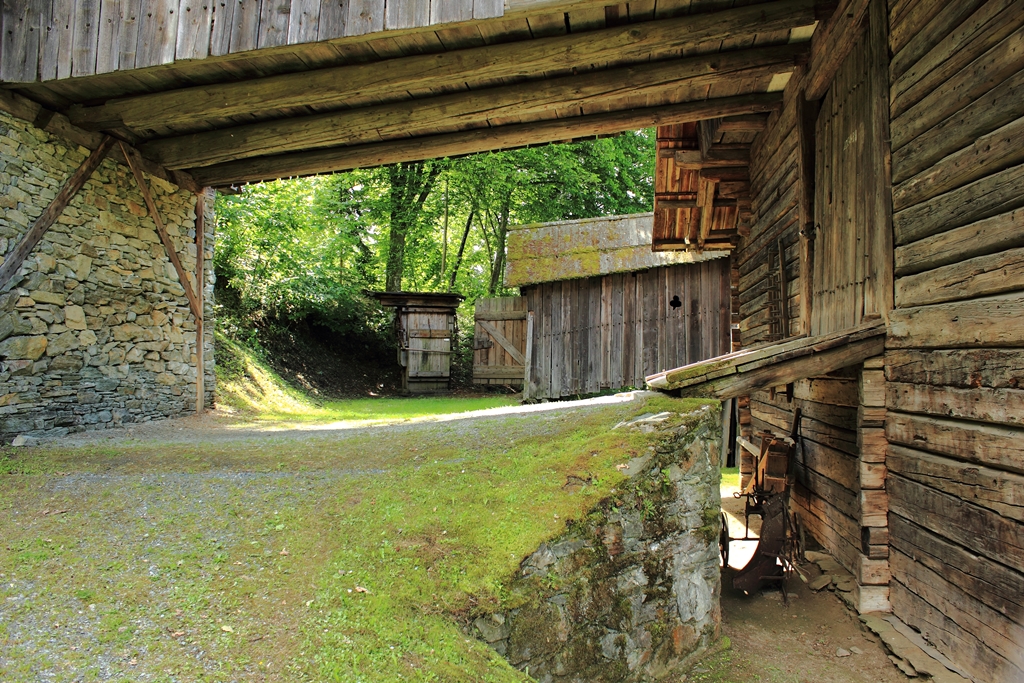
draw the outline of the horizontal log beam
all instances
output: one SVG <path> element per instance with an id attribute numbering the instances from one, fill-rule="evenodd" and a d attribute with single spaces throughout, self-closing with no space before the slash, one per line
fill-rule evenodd
<path id="1" fill-rule="evenodd" d="M 522 77 L 616 61 L 645 59 L 654 52 L 662 54 L 701 44 L 814 24 L 814 0 L 782 0 L 739 8 L 627 25 L 597 31 L 387 60 L 378 63 L 341 66 L 311 71 L 301 75 L 285 74 L 233 83 L 206 85 L 113 100 L 97 107 L 73 107 L 68 113 L 75 124 L 95 130 L 123 125 L 137 129 L 194 124 L 197 120 L 245 115 L 295 106 L 339 107 L 355 99 L 394 99 L 396 94 L 448 86 L 452 83 Z"/>
<path id="2" fill-rule="evenodd" d="M 99 148 L 106 136 L 100 133 L 84 130 L 74 125 L 62 114 L 54 112 L 31 100 L 8 90 L 0 88 L 0 110 L 20 119 L 30 122 L 36 127 L 46 132 L 93 151 Z M 139 156 L 136 161 L 140 168 L 146 173 L 196 193 L 203 189 L 191 176 L 182 171 L 171 171 L 146 158 Z M 107 157 L 124 166 L 128 166 L 128 162 L 118 145 L 108 150 Z"/>
<path id="3" fill-rule="evenodd" d="M 294 153 L 249 159 L 194 169 L 192 173 L 198 182 L 210 186 L 218 186 L 379 166 L 394 163 L 468 154 L 612 134 L 627 130 L 689 122 L 729 114 L 772 111 L 782 105 L 781 92 L 713 99 L 702 101 L 589 115 L 571 118 L 472 130 L 412 139 Z"/>
<path id="4" fill-rule="evenodd" d="M 804 48 L 800 45 L 785 45 L 660 62 L 531 82 L 329 113 L 254 123 L 153 141 L 141 146 L 144 153 L 171 168 L 201 167 L 250 157 L 429 134 L 441 127 L 481 126 L 496 118 L 550 114 L 552 108 L 563 105 L 612 107 L 634 97 L 712 86 L 757 87 L 756 83 L 777 73 L 791 72 Z"/>

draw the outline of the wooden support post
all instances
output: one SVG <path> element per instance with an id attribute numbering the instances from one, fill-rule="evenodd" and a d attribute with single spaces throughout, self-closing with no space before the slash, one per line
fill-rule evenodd
<path id="1" fill-rule="evenodd" d="M 68 179 L 54 198 L 0 267 L 0 287 L 5 286 L 20 268 L 25 260 L 45 233 L 59 217 L 71 200 L 80 190 L 98 167 L 113 145 L 114 139 L 105 135 L 100 144 Z"/>
<path id="2" fill-rule="evenodd" d="M 204 299 L 205 265 L 204 241 L 205 235 L 205 207 L 204 194 L 197 194 L 195 227 L 196 265 L 196 273 L 195 277 L 196 289 L 195 293 L 198 305 L 198 314 L 196 318 L 196 415 L 202 415 L 205 409 L 204 344 Z"/>
<path id="3" fill-rule="evenodd" d="M 118 143 L 136 180 L 157 230 L 159 236 L 170 261 L 175 269 L 183 288 L 191 310 L 197 321 L 202 317 L 202 311 L 193 289 L 181 264 L 175 249 L 167 233 L 147 184 L 139 167 L 138 160 L 133 156 L 134 152 L 129 150 L 123 143 Z"/>
<path id="4" fill-rule="evenodd" d="M 800 334 L 811 335 L 811 319 L 813 307 L 813 269 L 815 226 L 814 205 L 815 181 L 815 132 L 819 103 L 806 101 L 805 96 L 799 96 L 797 100 L 798 116 L 797 126 L 798 138 L 798 177 L 799 184 L 798 201 L 800 248 L 799 276 L 800 280 Z"/>
<path id="5" fill-rule="evenodd" d="M 525 364 L 523 394 L 523 401 L 529 398 L 531 375 L 531 370 L 533 351 L 534 313 L 529 310 L 527 319 L 527 323 L 525 353 Z"/>

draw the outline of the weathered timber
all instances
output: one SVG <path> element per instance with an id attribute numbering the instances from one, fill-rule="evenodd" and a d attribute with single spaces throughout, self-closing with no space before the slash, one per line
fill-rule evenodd
<path id="1" fill-rule="evenodd" d="M 936 234 L 897 248 L 895 254 L 895 272 L 897 276 L 910 275 L 931 269 L 958 263 L 967 259 L 1016 248 L 1024 247 L 1024 209 L 1017 209 L 964 226 Z"/>
<path id="2" fill-rule="evenodd" d="M 933 570 L 940 572 L 952 583 L 989 606 L 1005 614 L 1019 614 L 1024 612 L 1024 575 L 1011 570 L 997 561 L 969 552 L 957 545 L 946 540 L 932 530 L 924 529 L 898 515 L 893 515 L 889 533 L 893 547 Z"/>
<path id="3" fill-rule="evenodd" d="M 74 197 L 97 169 L 115 142 L 113 138 L 106 136 L 65 182 L 54 198 L 0 265 L 0 287 L 5 286 L 18 271 L 28 256 L 46 232 L 57 220 Z"/>
<path id="4" fill-rule="evenodd" d="M 983 387 L 964 389 L 954 387 L 911 384 L 888 382 L 887 387 L 887 404 L 890 409 L 992 423 L 1024 425 L 1024 389 L 993 389 Z"/>
<path id="5" fill-rule="evenodd" d="M 897 245 L 904 245 L 958 227 L 1016 209 L 1024 205 L 1024 163 L 998 172 L 898 212 L 894 216 L 894 234 Z"/>
<path id="6" fill-rule="evenodd" d="M 1024 290 L 1024 247 L 964 260 L 929 271 L 896 279 L 895 293 L 897 306 L 908 307 L 982 297 L 1009 292 Z"/>
<path id="7" fill-rule="evenodd" d="M 170 239 L 151 193 L 140 168 L 135 162 L 134 153 L 127 148 L 123 143 L 119 143 L 122 152 L 128 162 L 155 226 L 159 237 L 167 255 L 178 276 L 181 285 L 195 319 L 199 320 L 202 316 L 202 309 L 187 275 L 182 266 L 173 243 Z"/>
<path id="8" fill-rule="evenodd" d="M 890 448 L 887 462 L 890 469 L 904 477 L 997 512 L 1004 517 L 1024 522 L 1024 476 L 972 463 L 967 463 L 894 444 Z"/>
<path id="9" fill-rule="evenodd" d="M 472 91 L 378 105 L 357 109 L 254 123 L 155 140 L 142 146 L 142 151 L 170 168 L 185 168 L 222 163 L 242 158 L 378 140 L 382 138 L 428 134 L 440 125 L 453 128 L 466 125 L 481 125 L 493 118 L 542 113 L 569 100 L 581 106 L 611 104 L 623 98 L 625 90 L 631 96 L 661 92 L 666 90 L 731 82 L 738 86 L 743 82 L 791 70 L 803 47 L 799 45 L 786 45 L 681 59 L 668 63 L 646 64 Z"/>
<path id="10" fill-rule="evenodd" d="M 948 155 L 970 146 L 975 140 L 1011 122 L 1022 115 L 1021 101 L 1024 97 L 1024 70 L 1014 75 L 956 113 L 915 138 L 893 153 L 893 181 L 900 183 L 935 164 Z"/>
<path id="11" fill-rule="evenodd" d="M 887 415 L 886 434 L 890 443 L 907 445 L 918 450 L 923 450 L 1018 473 L 1024 473 L 1024 430 L 1012 426 L 978 423 L 925 415 L 914 415 L 890 410 Z"/>
<path id="12" fill-rule="evenodd" d="M 952 348 L 978 346 L 1005 347 L 1024 347 L 1024 294 L 1017 293 L 966 301 L 946 303 L 895 310 L 891 313 L 887 342 L 887 348 Z"/>
<path id="13" fill-rule="evenodd" d="M 857 452 L 862 462 L 880 464 L 884 464 L 886 459 L 888 443 L 884 428 L 878 427 L 861 427 L 857 428 L 856 446 Z"/>
<path id="14" fill-rule="evenodd" d="M 868 15 L 869 0 L 841 0 L 832 15 L 823 28 L 817 29 L 812 40 L 812 51 L 804 93 L 807 100 L 818 100 L 822 98 L 845 60 L 852 50 L 862 30 Z"/>
<path id="15" fill-rule="evenodd" d="M 820 375 L 836 369 L 860 363 L 867 358 L 879 354 L 884 347 L 884 325 L 877 321 L 842 334 L 804 339 L 754 351 L 742 352 L 681 368 L 647 378 L 648 385 L 658 389 L 681 390 L 687 395 L 697 395 L 721 398 L 732 398 L 753 389 L 783 385 L 803 378 Z"/>
<path id="16" fill-rule="evenodd" d="M 889 495 L 886 490 L 870 489 L 861 489 L 859 493 L 859 518 L 862 526 L 883 527 L 887 525 L 887 517 L 889 510 Z"/>
<path id="17" fill-rule="evenodd" d="M 975 348 L 971 349 L 937 350 L 924 351 L 912 349 L 893 349 L 886 352 L 886 376 L 890 381 L 907 383 L 952 386 L 962 388 L 986 387 L 991 388 L 1024 388 L 1024 349 Z"/>
<path id="18" fill-rule="evenodd" d="M 204 305 L 205 281 L 205 193 L 197 195 L 196 203 L 195 240 L 196 253 L 195 290 L 198 314 L 196 318 L 196 345 L 195 349 L 196 363 L 196 413 L 202 415 L 205 410 L 205 374 L 204 351 L 205 342 L 204 335 L 205 312 Z"/>
<path id="19" fill-rule="evenodd" d="M 794 385 L 793 397 L 797 399 L 805 400 L 834 405 L 854 407 L 858 405 L 858 385 L 856 380 L 823 377 L 799 380 Z"/>
<path id="20" fill-rule="evenodd" d="M 940 650 L 955 658 L 968 674 L 978 681 L 992 681 L 1017 680 L 1021 677 L 1009 672 L 1006 667 L 1010 665 L 987 648 L 976 636 L 922 598 L 899 580 L 894 580 L 890 586 L 890 599 L 893 612 L 916 629 L 929 634 L 929 640 Z"/>
<path id="21" fill-rule="evenodd" d="M 0 109 L 16 117 L 30 122 L 45 131 L 91 150 L 96 150 L 106 137 L 104 134 L 83 130 L 71 124 L 65 115 L 46 109 L 37 103 L 9 90 L 0 88 Z M 194 192 L 198 192 L 202 189 L 189 174 L 181 171 L 171 171 L 141 156 L 136 160 L 144 172 Z M 108 151 L 108 157 L 120 164 L 127 166 L 126 160 L 117 146 Z"/>
<path id="22" fill-rule="evenodd" d="M 573 118 L 484 128 L 433 136 L 278 155 L 221 164 L 196 169 L 191 173 L 199 183 L 212 186 L 268 180 L 288 176 L 305 175 L 378 166 L 392 163 L 466 154 L 602 135 L 633 129 L 698 120 L 727 113 L 763 112 L 772 110 L 780 104 L 781 96 L 771 93 L 741 96 L 582 116 Z"/>
<path id="23" fill-rule="evenodd" d="M 800 514 L 802 523 L 814 538 L 818 541 L 844 566 L 852 573 L 859 559 L 860 531 L 856 519 L 842 512 L 816 493 L 798 481 L 792 492 L 792 504 Z"/>
<path id="24" fill-rule="evenodd" d="M 894 551 L 891 558 L 893 567 L 900 577 L 900 583 L 960 627 L 961 632 L 977 639 L 978 645 L 986 651 L 978 654 L 978 658 L 991 660 L 979 667 L 977 662 L 959 660 L 958 664 L 976 676 L 986 669 L 997 675 L 993 678 L 980 678 L 980 680 L 1003 681 L 1021 680 L 1024 676 L 1024 652 L 1019 645 L 1024 639 L 1024 627 L 956 588 L 940 574 L 917 562 L 899 551 Z M 943 641 L 940 635 L 936 640 Z"/>
<path id="25" fill-rule="evenodd" d="M 897 81 L 893 87 L 896 92 L 891 109 L 892 113 L 893 149 L 897 149 L 980 97 L 1024 66 L 1024 59 L 1020 52 L 1024 34 L 1020 28 L 1024 22 L 1024 17 L 1018 8 L 1009 8 L 1005 16 L 966 47 L 951 41 L 949 47 L 957 52 L 952 58 L 942 59 L 940 50 L 934 55 L 940 59 L 921 65 L 932 67 L 928 72 L 911 76 L 920 76 L 919 80 L 903 92 L 899 89 L 908 83 Z"/>
<path id="26" fill-rule="evenodd" d="M 1011 166 L 1024 162 L 1024 146 L 1020 145 L 1020 140 L 1024 135 L 1024 116 L 974 140 L 970 145 L 951 154 L 893 188 L 893 204 L 896 211 L 918 204 L 942 193 L 964 185 Z"/>
<path id="27" fill-rule="evenodd" d="M 428 90 L 449 85 L 453 80 L 466 81 L 511 78 L 585 67 L 604 62 L 636 59 L 702 44 L 814 23 L 814 3 L 810 0 L 783 0 L 776 2 L 588 32 L 513 43 L 504 43 L 436 54 L 405 57 L 367 65 L 342 66 L 311 71 L 298 78 L 293 73 L 234 83 L 214 84 L 117 99 L 95 107 L 75 107 L 70 114 L 75 124 L 94 129 L 122 125 L 140 129 L 187 124 L 207 118 L 239 116 L 288 107 L 328 107 L 342 105 L 354 98 L 394 98 L 396 93 Z M 412 3 L 388 3 L 400 6 Z"/>

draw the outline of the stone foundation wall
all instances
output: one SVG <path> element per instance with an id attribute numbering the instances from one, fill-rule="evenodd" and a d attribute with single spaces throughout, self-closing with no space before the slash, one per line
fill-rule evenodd
<path id="1" fill-rule="evenodd" d="M 130 169 L 106 159 L 25 261 L 21 270 L 0 293 L 0 440 L 8 443 L 17 436 L 45 437 L 193 413 L 196 405 L 196 327 L 181 285 L 159 239 Z M 0 112 L 0 251 L 6 258 L 89 152 L 21 120 Z M 185 271 L 195 274 L 195 194 L 147 175 L 150 188 Z M 210 206 L 205 220 L 205 403 L 212 406 L 214 388 L 213 329 L 213 218 Z"/>
<path id="2" fill-rule="evenodd" d="M 629 461 L 624 471 L 629 481 L 563 535 L 543 545 L 524 561 L 510 588 L 518 607 L 476 618 L 472 630 L 517 667 L 542 683 L 567 682 L 662 680 L 677 671 L 718 638 L 720 625 L 720 576 L 718 538 L 720 525 L 719 468 L 720 418 L 718 409 L 708 405 L 698 411 L 647 416 L 616 428 L 650 431 L 653 444 L 646 453 Z"/>

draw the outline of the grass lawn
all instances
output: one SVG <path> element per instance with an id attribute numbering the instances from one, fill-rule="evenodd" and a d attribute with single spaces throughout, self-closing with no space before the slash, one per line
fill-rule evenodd
<path id="1" fill-rule="evenodd" d="M 84 447 L 4 451 L 0 466 L 0 680 L 7 682 L 46 680 L 247 681 L 524 681 L 525 677 L 459 627 L 460 620 L 512 599 L 505 586 L 524 556 L 613 491 L 623 478 L 615 467 L 646 447 L 646 434 L 609 429 L 623 419 L 647 412 L 688 410 L 700 404 L 657 396 L 640 400 L 505 416 L 416 422 L 334 430 L 277 432 L 206 440 L 201 426 L 183 443 L 146 444 L 145 438 Z M 506 399 L 344 400 L 302 420 L 400 419 L 504 403 Z M 593 482 L 579 491 L 564 488 L 570 474 Z"/>

